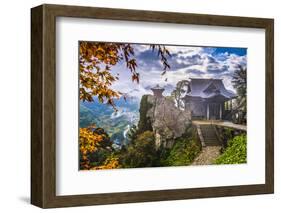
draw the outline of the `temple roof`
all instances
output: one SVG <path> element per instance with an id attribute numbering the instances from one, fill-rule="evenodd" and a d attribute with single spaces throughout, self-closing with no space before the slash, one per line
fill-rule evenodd
<path id="1" fill-rule="evenodd" d="M 226 98 L 227 99 L 231 99 L 236 97 L 236 95 L 235 93 L 231 91 L 226 89 L 222 81 L 222 79 L 211 79 L 213 78 L 208 79 L 196 78 L 192 78 L 190 82 L 190 92 L 187 93 L 186 96 L 191 97 L 198 97 L 206 99 L 207 98 L 211 98 L 217 96 L 222 96 Z"/>
<path id="2" fill-rule="evenodd" d="M 164 90 L 164 88 L 159 86 L 159 84 L 155 85 L 157 86 L 150 88 L 153 90 Z"/>

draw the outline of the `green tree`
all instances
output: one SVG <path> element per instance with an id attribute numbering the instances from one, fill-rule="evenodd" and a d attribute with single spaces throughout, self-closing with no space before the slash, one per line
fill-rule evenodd
<path id="1" fill-rule="evenodd" d="M 246 123 L 247 105 L 247 68 L 243 67 L 240 65 L 236 71 L 234 73 L 232 81 L 234 89 L 235 88 L 238 96 L 236 100 L 238 102 L 237 103 L 236 107 L 233 109 L 232 114 L 238 114 L 238 123 Z"/>
<path id="2" fill-rule="evenodd" d="M 171 95 L 174 99 L 176 102 L 176 106 L 179 108 L 183 108 L 184 106 L 182 99 L 186 93 L 190 91 L 189 88 L 189 81 L 187 80 L 181 80 L 183 81 L 179 81 L 176 85 L 176 86 L 175 90 L 171 93 Z"/>
<path id="3" fill-rule="evenodd" d="M 239 96 L 244 97 L 246 97 L 247 91 L 247 68 L 245 68 L 240 65 L 239 65 L 237 70 L 235 70 L 232 81 L 233 85 L 237 92 Z"/>
<path id="4" fill-rule="evenodd" d="M 157 153 L 155 147 L 155 143 L 154 136 L 153 132 L 149 131 L 146 131 L 141 134 L 137 136 L 136 140 L 128 146 L 126 151 L 125 152 L 120 154 L 120 161 L 122 165 L 122 167 L 131 168 L 151 167 L 155 166 L 155 163 L 157 159 Z"/>
<path id="5" fill-rule="evenodd" d="M 136 125 L 132 125 L 132 126 L 127 133 L 127 137 L 130 142 L 135 141 L 137 137 L 137 134 L 138 130 Z"/>

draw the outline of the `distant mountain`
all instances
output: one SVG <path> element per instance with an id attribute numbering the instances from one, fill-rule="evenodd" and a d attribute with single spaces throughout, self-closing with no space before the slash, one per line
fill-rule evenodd
<path id="1" fill-rule="evenodd" d="M 128 96 L 130 97 L 126 97 L 126 101 L 122 98 L 115 100 L 115 103 L 118 111 L 115 112 L 112 106 L 106 104 L 102 104 L 97 101 L 99 100 L 94 99 L 94 102 L 80 102 L 80 118 L 79 123 L 80 127 L 86 127 L 93 124 L 104 129 L 108 133 L 111 138 L 116 144 L 120 144 L 127 143 L 126 134 L 128 130 L 132 125 L 137 123 L 139 118 L 139 100 L 135 98 Z"/>

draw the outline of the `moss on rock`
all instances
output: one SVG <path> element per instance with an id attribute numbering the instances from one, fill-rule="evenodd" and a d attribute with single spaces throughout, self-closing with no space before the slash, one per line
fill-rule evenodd
<path id="1" fill-rule="evenodd" d="M 152 131 L 152 125 L 150 120 L 147 116 L 147 111 L 153 107 L 153 104 L 149 103 L 148 100 L 148 95 L 143 95 L 140 104 L 140 110 L 139 108 L 140 116 L 138 126 L 138 132 L 141 133 L 147 131 Z"/>

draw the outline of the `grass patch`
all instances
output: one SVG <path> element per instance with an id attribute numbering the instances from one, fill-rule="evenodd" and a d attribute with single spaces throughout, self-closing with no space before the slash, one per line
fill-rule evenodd
<path id="1" fill-rule="evenodd" d="M 228 143 L 227 147 L 222 155 L 217 159 L 216 158 L 215 164 L 239 164 L 246 163 L 247 161 L 247 139 L 245 134 L 238 136 L 236 136 L 232 139 L 228 141 Z"/>
<path id="2" fill-rule="evenodd" d="M 199 145 L 194 139 L 186 138 L 179 138 L 178 140 L 177 138 L 175 143 L 167 155 L 167 158 L 162 161 L 162 165 L 163 164 L 166 166 L 179 166 L 190 165 L 198 154 L 199 154 L 200 150 L 200 146 Z"/>

